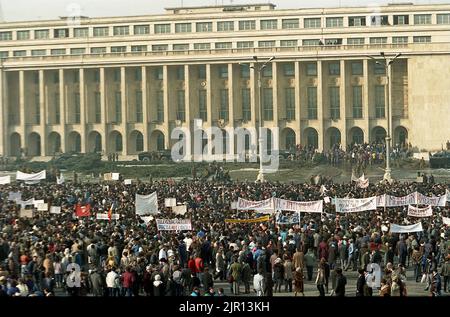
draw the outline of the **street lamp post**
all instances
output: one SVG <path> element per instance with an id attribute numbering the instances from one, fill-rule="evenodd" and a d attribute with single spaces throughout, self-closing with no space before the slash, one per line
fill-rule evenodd
<path id="1" fill-rule="evenodd" d="M 391 131 L 392 127 L 391 108 L 391 97 L 392 97 L 390 80 L 391 70 L 391 66 L 396 59 L 401 56 L 401 53 L 396 54 L 394 58 L 391 59 L 387 58 L 384 52 L 380 53 L 384 60 L 384 64 L 381 63 L 372 56 L 367 56 L 374 60 L 376 64 L 385 67 L 386 77 L 387 84 L 386 82 L 388 96 L 387 101 L 387 134 L 385 139 L 386 143 L 386 164 L 385 173 L 383 177 L 384 180 L 390 183 L 392 182 L 391 170 L 390 163 L 390 143 L 392 139 L 391 136 L 392 132 Z"/>
<path id="2" fill-rule="evenodd" d="M 263 140 L 262 136 L 263 120 L 262 94 L 262 88 L 261 73 L 269 63 L 273 61 L 275 58 L 274 56 L 265 62 L 260 66 L 257 55 L 252 57 L 255 61 L 255 66 L 249 66 L 257 72 L 258 76 L 258 90 L 259 118 L 259 130 L 258 134 L 259 152 L 258 150 L 259 156 L 259 173 L 257 177 L 257 181 L 263 182 L 265 181 L 263 167 L 263 161 L 262 157 L 263 149 Z"/>

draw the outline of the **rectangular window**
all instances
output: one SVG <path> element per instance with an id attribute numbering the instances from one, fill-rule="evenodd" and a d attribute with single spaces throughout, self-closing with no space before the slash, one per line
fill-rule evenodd
<path id="1" fill-rule="evenodd" d="M 388 16 L 386 15 L 375 15 L 370 17 L 371 19 L 371 25 L 374 26 L 389 25 L 388 18 Z"/>
<path id="2" fill-rule="evenodd" d="M 147 45 L 134 45 L 132 46 L 131 47 L 131 52 L 144 52 L 148 50 L 148 49 Z"/>
<path id="3" fill-rule="evenodd" d="M 358 16 L 360 17 L 349 17 L 349 27 L 356 27 L 365 26 L 366 24 L 366 18 L 364 17 Z"/>
<path id="4" fill-rule="evenodd" d="M 406 36 L 401 36 L 399 37 L 393 37 L 392 39 L 392 43 L 395 44 L 407 44 L 408 42 L 408 37 Z"/>
<path id="5" fill-rule="evenodd" d="M 155 24 L 154 29 L 155 27 L 155 34 L 164 34 L 171 33 L 171 25 L 169 24 Z"/>
<path id="6" fill-rule="evenodd" d="M 91 54 L 105 54 L 106 52 L 106 47 L 95 47 L 91 48 Z"/>
<path id="7" fill-rule="evenodd" d="M 94 27 L 93 32 L 93 36 L 96 37 L 102 37 L 109 36 L 109 27 Z"/>
<path id="8" fill-rule="evenodd" d="M 173 50 L 176 51 L 188 51 L 189 49 L 189 44 L 173 44 Z"/>
<path id="9" fill-rule="evenodd" d="M 96 70 L 95 69 L 93 73 L 94 77 L 94 82 L 96 83 L 100 83 L 100 71 L 101 70 L 97 69 Z"/>
<path id="10" fill-rule="evenodd" d="M 51 51 L 51 55 L 65 55 L 66 53 L 66 49 L 52 49 Z"/>
<path id="11" fill-rule="evenodd" d="M 199 113 L 200 119 L 204 120 L 202 121 L 207 121 L 207 104 L 206 99 L 207 97 L 206 90 L 202 89 L 203 90 L 199 90 Z"/>
<path id="12" fill-rule="evenodd" d="M 414 36 L 413 38 L 413 42 L 416 43 L 427 43 L 431 42 L 431 36 Z"/>
<path id="13" fill-rule="evenodd" d="M 283 64 L 284 76 L 288 77 L 295 76 L 295 64 L 293 63 L 285 63 L 287 64 Z"/>
<path id="14" fill-rule="evenodd" d="M 350 45 L 361 45 L 365 44 L 365 38 L 348 38 L 347 40 L 347 44 Z"/>
<path id="15" fill-rule="evenodd" d="M 159 122 L 163 122 L 164 120 L 164 95 L 163 91 L 157 91 L 156 95 L 157 113 L 157 121 Z"/>
<path id="16" fill-rule="evenodd" d="M 135 74 L 134 78 L 135 76 L 135 81 L 137 82 L 141 82 L 142 80 L 142 68 L 138 67 L 137 69 L 136 67 L 134 74 Z"/>
<path id="17" fill-rule="evenodd" d="M 343 17 L 328 17 L 330 18 L 326 18 L 326 27 L 343 27 Z"/>
<path id="18" fill-rule="evenodd" d="M 408 25 L 409 23 L 409 16 L 407 15 L 394 15 L 394 25 Z"/>
<path id="19" fill-rule="evenodd" d="M 222 65 L 220 66 L 219 67 L 219 78 L 226 79 L 228 78 L 228 66 L 226 65 Z"/>
<path id="20" fill-rule="evenodd" d="M 320 40 L 318 39 L 306 39 L 302 40 L 302 45 L 305 46 L 318 46 L 320 42 Z"/>
<path id="21" fill-rule="evenodd" d="M 206 79 L 206 65 L 199 65 L 198 68 L 198 79 Z"/>
<path id="22" fill-rule="evenodd" d="M 190 23 L 176 23 L 175 26 L 175 33 L 187 33 L 192 32 L 192 24 Z"/>
<path id="23" fill-rule="evenodd" d="M 86 50 L 85 48 L 73 48 L 70 50 L 70 54 L 73 55 L 81 55 L 85 54 Z"/>
<path id="24" fill-rule="evenodd" d="M 54 38 L 65 38 L 69 37 L 69 29 L 54 29 Z"/>
<path id="25" fill-rule="evenodd" d="M 260 26 L 261 30 L 270 30 L 277 29 L 278 27 L 278 21 L 276 19 L 273 19 L 269 20 L 261 20 L 260 22 Z"/>
<path id="26" fill-rule="evenodd" d="M 237 43 L 237 47 L 238 49 L 242 49 L 253 48 L 254 46 L 254 42 L 252 41 L 240 41 L 238 42 Z"/>
<path id="27" fill-rule="evenodd" d="M 264 88 L 263 91 L 263 120 L 270 121 L 274 120 L 273 119 L 273 89 L 271 88 Z"/>
<path id="28" fill-rule="evenodd" d="M 215 43 L 215 48 L 218 49 L 231 49 L 232 47 L 232 42 L 218 42 L 220 43 Z"/>
<path id="29" fill-rule="evenodd" d="M 158 45 L 152 45 L 152 51 L 168 51 L 168 44 L 160 44 Z"/>
<path id="30" fill-rule="evenodd" d="M 219 119 L 221 119 L 227 121 L 228 121 L 229 117 L 229 98 L 228 89 L 221 89 L 220 92 L 220 100 Z"/>
<path id="31" fill-rule="evenodd" d="M 80 93 L 74 93 L 74 123 L 76 124 L 80 124 L 81 120 L 81 115 L 80 98 Z"/>
<path id="32" fill-rule="evenodd" d="M 73 33 L 75 38 L 85 38 L 89 36 L 89 29 L 87 28 L 74 28 Z"/>
<path id="33" fill-rule="evenodd" d="M 194 50 L 210 50 L 210 43 L 194 43 Z"/>
<path id="34" fill-rule="evenodd" d="M 5 41 L 12 40 L 12 32 L 10 31 L 6 31 L 8 32 L 0 32 L 0 41 Z"/>
<path id="35" fill-rule="evenodd" d="M 306 75 L 309 76 L 317 76 L 317 64 L 315 63 L 307 63 L 306 66 Z"/>
<path id="36" fill-rule="evenodd" d="M 55 93 L 54 96 L 54 107 L 55 113 L 54 120 L 54 124 L 60 124 L 60 95 L 59 93 Z"/>
<path id="37" fill-rule="evenodd" d="M 114 36 L 120 36 L 129 35 L 129 26 L 114 26 L 113 28 L 113 32 Z"/>
<path id="38" fill-rule="evenodd" d="M 26 55 L 26 51 L 24 50 L 20 50 L 18 51 L 14 51 L 13 54 L 14 57 L 25 57 Z"/>
<path id="39" fill-rule="evenodd" d="M 41 116 L 40 111 L 40 93 L 38 92 L 36 93 L 35 94 L 35 122 L 33 122 L 37 125 L 41 124 L 40 123 Z"/>
<path id="40" fill-rule="evenodd" d="M 304 21 L 304 28 L 320 28 L 321 26 L 321 18 L 305 18 Z"/>
<path id="41" fill-rule="evenodd" d="M 299 19 L 283 19 L 282 22 L 282 28 L 285 29 L 298 29 L 299 27 Z"/>
<path id="42" fill-rule="evenodd" d="M 178 66 L 176 70 L 176 74 L 177 80 L 185 80 L 185 67 L 183 66 Z"/>
<path id="43" fill-rule="evenodd" d="M 196 25 L 196 32 L 212 32 L 212 22 L 197 22 Z"/>
<path id="44" fill-rule="evenodd" d="M 417 25 L 422 25 L 431 24 L 431 14 L 417 14 L 415 15 L 414 16 L 414 24 Z"/>
<path id="45" fill-rule="evenodd" d="M 31 53 L 32 56 L 45 56 L 46 54 L 46 50 L 44 49 L 41 49 L 37 50 L 32 50 Z"/>
<path id="46" fill-rule="evenodd" d="M 115 46 L 111 47 L 111 53 L 125 53 L 126 51 L 126 46 Z"/>
<path id="47" fill-rule="evenodd" d="M 35 72 L 33 72 L 34 82 L 35 85 L 39 85 L 40 80 L 39 76 L 39 72 L 37 71 Z"/>
<path id="48" fill-rule="evenodd" d="M 356 62 L 351 62 L 351 69 L 352 75 L 363 75 L 363 63 L 358 61 Z"/>
<path id="49" fill-rule="evenodd" d="M 30 39 L 30 32 L 28 31 L 17 31 L 17 40 L 26 40 Z"/>
<path id="50" fill-rule="evenodd" d="M 116 91 L 115 94 L 115 123 L 121 123 L 122 121 L 122 95 L 120 91 Z"/>
<path id="51" fill-rule="evenodd" d="M 308 115 L 308 119 L 313 120 L 317 119 L 317 88 L 315 87 L 307 87 L 307 101 Z"/>
<path id="52" fill-rule="evenodd" d="M 376 85 L 375 88 L 375 112 L 376 118 L 384 118 L 385 116 L 385 86 L 381 85 Z"/>
<path id="53" fill-rule="evenodd" d="M 140 90 L 136 90 L 136 122 L 140 122 L 139 123 L 143 122 L 143 110 L 142 95 L 142 91 Z"/>
<path id="54" fill-rule="evenodd" d="M 255 30 L 256 28 L 255 20 L 242 20 L 244 21 L 239 21 L 239 30 Z"/>
<path id="55" fill-rule="evenodd" d="M 100 92 L 95 92 L 94 95 L 95 116 L 95 123 L 101 123 L 101 96 Z"/>
<path id="56" fill-rule="evenodd" d="M 76 70 L 76 71 L 73 72 L 73 77 L 74 83 L 78 84 L 80 79 L 79 73 L 80 72 Z"/>
<path id="57" fill-rule="evenodd" d="M 114 82 L 116 82 L 120 83 L 121 81 L 121 69 L 119 68 L 117 68 L 113 70 L 114 78 Z"/>
<path id="58" fill-rule="evenodd" d="M 58 84 L 59 82 L 59 72 L 55 72 L 54 74 L 53 72 L 53 82 L 54 84 Z"/>
<path id="59" fill-rule="evenodd" d="M 354 86 L 352 87 L 353 93 L 353 97 L 352 95 L 353 103 L 353 118 L 362 118 L 362 86 Z"/>
<path id="60" fill-rule="evenodd" d="M 185 122 L 186 118 L 185 117 L 185 91 L 183 90 L 178 90 L 177 93 L 177 120 L 179 120 L 183 122 Z"/>
<path id="61" fill-rule="evenodd" d="M 383 75 L 386 73 L 386 69 L 384 65 L 384 63 L 381 59 L 380 62 L 382 64 L 378 64 L 374 62 L 373 64 L 374 68 L 374 74 Z"/>
<path id="62" fill-rule="evenodd" d="M 285 91 L 285 95 L 286 115 L 286 119 L 289 120 L 295 120 L 295 89 L 293 88 L 286 88 Z"/>
<path id="63" fill-rule="evenodd" d="M 150 33 L 150 26 L 148 25 L 135 25 L 134 28 L 134 35 L 145 35 Z"/>
<path id="64" fill-rule="evenodd" d="M 240 74 L 241 78 L 250 78 L 250 65 L 248 64 L 241 64 L 240 67 Z"/>
<path id="65" fill-rule="evenodd" d="M 280 42 L 280 46 L 283 47 L 297 47 L 298 45 L 298 41 L 296 40 L 281 40 Z"/>
<path id="66" fill-rule="evenodd" d="M 217 31 L 223 32 L 224 31 L 234 31 L 234 21 L 223 21 L 221 22 L 217 22 Z"/>
<path id="67" fill-rule="evenodd" d="M 328 45 L 342 45 L 342 39 L 338 38 L 333 38 L 335 39 L 325 39 L 325 43 L 323 44 Z"/>
<path id="68" fill-rule="evenodd" d="M 437 14 L 437 24 L 450 24 L 450 14 Z"/>
<path id="69" fill-rule="evenodd" d="M 329 87 L 330 108 L 330 115 L 331 119 L 339 119 L 340 117 L 340 87 Z"/>
<path id="70" fill-rule="evenodd" d="M 275 41 L 259 41 L 258 43 L 258 47 L 263 48 L 271 47 L 275 47 Z"/>
<path id="71" fill-rule="evenodd" d="M 272 66 L 271 64 L 267 64 L 265 68 L 263 69 L 262 76 L 265 77 L 272 77 Z"/>
<path id="72" fill-rule="evenodd" d="M 329 63 L 329 75 L 340 75 L 340 63 L 338 62 L 333 62 Z"/>
<path id="73" fill-rule="evenodd" d="M 35 39 L 49 39 L 49 30 L 47 29 L 45 30 L 35 30 Z"/>
<path id="74" fill-rule="evenodd" d="M 387 37 L 371 37 L 370 40 L 370 44 L 386 44 L 387 42 Z"/>
<path id="75" fill-rule="evenodd" d="M 5 59 L 3 58 L 8 58 L 9 56 L 9 52 L 7 51 L 1 51 L 0 54 L 0 58 L 1 58 Z"/>
<path id="76" fill-rule="evenodd" d="M 250 121 L 251 119 L 251 99 L 250 90 L 249 88 L 246 88 L 242 89 L 242 104 L 243 120 L 246 121 Z"/>

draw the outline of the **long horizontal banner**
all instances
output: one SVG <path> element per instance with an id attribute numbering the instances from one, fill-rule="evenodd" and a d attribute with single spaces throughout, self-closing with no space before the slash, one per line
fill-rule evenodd
<path id="1" fill-rule="evenodd" d="M 263 213 L 272 213 L 276 210 L 299 212 L 314 213 L 321 213 L 323 210 L 323 200 L 313 201 L 294 201 L 277 198 L 273 197 L 262 201 L 251 201 L 239 198 L 235 208 L 238 210 L 254 210 Z"/>
<path id="2" fill-rule="evenodd" d="M 410 225 L 403 226 L 396 224 L 391 224 L 390 227 L 390 232 L 393 233 L 402 233 L 419 232 L 423 232 L 422 223 L 420 222 L 412 225 Z"/>
<path id="3" fill-rule="evenodd" d="M 157 226 L 157 230 L 160 231 L 188 231 L 192 230 L 192 226 L 191 221 L 190 219 L 156 219 Z"/>
<path id="4" fill-rule="evenodd" d="M 237 206 L 237 210 L 253 210 L 263 212 L 274 212 L 274 202 L 273 198 L 271 198 L 261 201 L 250 201 L 245 199 L 239 198 L 238 199 Z"/>
<path id="5" fill-rule="evenodd" d="M 336 212 L 344 213 L 351 212 L 358 212 L 363 211 L 376 210 L 377 206 L 377 202 L 376 197 L 369 197 L 371 198 L 356 199 L 336 198 L 335 202 L 336 204 Z"/>
<path id="6" fill-rule="evenodd" d="M 4 176 L 0 177 L 0 185 L 4 185 L 12 183 L 11 182 L 11 177 L 9 176 Z"/>
<path id="7" fill-rule="evenodd" d="M 253 219 L 225 219 L 225 223 L 256 223 L 268 221 L 270 220 L 270 216 L 268 215 L 266 216 L 265 216 Z"/>
<path id="8" fill-rule="evenodd" d="M 99 220 L 109 220 L 108 213 L 99 213 L 96 215 L 96 219 Z M 118 220 L 119 218 L 119 214 L 112 214 L 111 216 L 111 220 Z"/>
<path id="9" fill-rule="evenodd" d="M 406 215 L 413 217 L 428 217 L 432 216 L 432 208 L 433 207 L 429 206 L 425 208 L 419 208 L 409 205 L 408 208 L 408 214 Z"/>
<path id="10" fill-rule="evenodd" d="M 36 173 L 32 174 L 22 173 L 24 172 L 17 171 L 16 176 L 16 180 L 33 181 L 37 181 L 41 180 L 46 179 L 46 172 L 44 169 L 43 171 Z"/>

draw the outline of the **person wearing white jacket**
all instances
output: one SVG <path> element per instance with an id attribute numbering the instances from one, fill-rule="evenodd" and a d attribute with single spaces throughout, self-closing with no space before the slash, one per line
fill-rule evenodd
<path id="1" fill-rule="evenodd" d="M 253 285 L 254 289 L 256 292 L 258 297 L 260 297 L 264 296 L 264 293 L 265 285 L 263 271 L 261 270 L 259 270 L 258 274 L 255 275 L 253 281 Z"/>
<path id="2" fill-rule="evenodd" d="M 112 297 L 119 296 L 120 290 L 120 278 L 119 274 L 115 272 L 115 269 L 111 269 L 111 270 L 106 276 L 106 284 L 108 289 L 108 293 L 110 297 Z"/>

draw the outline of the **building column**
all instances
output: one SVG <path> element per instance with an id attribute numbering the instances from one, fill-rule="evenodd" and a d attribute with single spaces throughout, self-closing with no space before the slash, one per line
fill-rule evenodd
<path id="1" fill-rule="evenodd" d="M 106 95 L 105 74 L 105 68 L 101 66 L 100 71 L 100 82 L 101 116 L 101 124 L 102 128 L 99 132 L 102 138 L 102 150 L 103 154 L 107 156 L 108 154 L 109 149 L 107 139 L 107 117 L 108 119 L 106 104 Z"/>
<path id="2" fill-rule="evenodd" d="M 279 79 L 278 72 L 278 63 L 276 62 L 272 62 L 272 81 L 273 101 L 273 121 L 274 123 L 278 128 L 279 124 L 279 111 L 278 104 L 279 106 L 278 93 L 278 77 Z"/>
<path id="3" fill-rule="evenodd" d="M 45 81 L 44 70 L 39 70 L 39 90 L 40 118 L 40 125 L 39 129 L 41 137 L 41 156 L 51 155 L 53 153 L 47 153 L 47 149 L 46 145 L 47 141 L 47 135 L 46 126 L 47 122 L 46 118 L 45 85 Z"/>
<path id="4" fill-rule="evenodd" d="M 364 134 L 364 142 L 369 143 L 370 143 L 370 117 L 369 104 L 370 106 L 369 97 L 369 73 L 368 60 L 364 58 L 363 63 L 363 83 L 362 92 L 363 116 L 363 120 L 364 124 L 362 128 L 363 128 Z"/>
<path id="5" fill-rule="evenodd" d="M 259 96 L 260 91 L 258 85 L 258 71 L 255 69 L 256 63 L 251 63 L 252 71 L 250 71 L 250 87 L 251 105 L 250 103 L 251 111 L 251 127 L 255 129 L 256 133 L 251 133 L 251 143 L 255 148 L 255 153 L 257 153 L 258 140 L 259 128 L 258 130 L 259 124 L 259 100 L 261 96 Z M 256 125 L 258 121 L 258 126 Z"/>
<path id="6" fill-rule="evenodd" d="M 164 105 L 164 122 L 163 124 L 165 132 L 164 130 L 165 149 L 169 149 L 170 147 L 170 138 L 171 134 L 169 120 L 169 70 L 167 65 L 163 65 L 163 83 Z"/>
<path id="7" fill-rule="evenodd" d="M 341 60 L 340 63 L 340 88 L 339 86 L 340 94 L 340 122 L 339 126 L 341 127 L 341 145 L 343 150 L 346 150 L 347 142 L 347 124 L 346 115 L 347 111 L 346 106 L 346 75 L 345 60 Z"/>
<path id="8" fill-rule="evenodd" d="M 192 149 L 191 143 L 193 142 L 192 138 L 191 119 L 191 105 L 192 95 L 190 82 L 190 66 L 186 64 L 184 67 L 184 78 L 185 100 L 185 121 L 186 119 L 185 126 L 187 130 L 188 130 L 190 135 L 186 135 L 185 137 L 186 147 L 185 152 L 187 156 L 187 158 L 191 159 Z"/>
<path id="9" fill-rule="evenodd" d="M 294 130 L 296 135 L 296 144 L 302 144 L 301 138 L 302 134 L 301 129 L 301 122 L 300 99 L 301 101 L 300 94 L 300 64 L 297 60 L 294 64 L 295 66 L 295 84 L 294 88 L 295 94 L 295 126 Z"/>
<path id="10" fill-rule="evenodd" d="M 80 122 L 81 126 L 80 135 L 82 141 L 81 142 L 81 151 L 82 153 L 86 153 L 86 142 L 87 138 L 86 134 L 87 124 L 88 120 L 87 119 L 86 93 L 85 78 L 85 69 L 80 67 L 79 72 L 79 83 L 80 105 Z M 64 135 L 65 133 L 66 135 L 64 125 L 63 127 Z M 62 69 L 60 72 L 60 77 L 62 74 Z M 94 112 L 95 114 L 95 109 Z"/>
<path id="11" fill-rule="evenodd" d="M 223 152 L 228 154 L 226 157 L 227 160 L 234 160 L 235 152 L 235 143 L 234 132 L 235 124 L 234 105 L 237 100 L 235 91 L 237 86 L 236 84 L 237 80 L 234 80 L 234 66 L 231 62 L 228 66 L 228 77 L 229 109 L 229 121 L 226 129 L 228 134 L 229 144 L 229 149 L 230 149 L 229 153 L 225 152 L 225 148 Z"/>
<path id="12" fill-rule="evenodd" d="M 21 148 L 25 149 L 27 148 L 26 127 L 25 105 L 25 74 L 23 70 L 22 70 L 20 71 L 19 72 L 19 101 L 20 117 L 19 119 L 20 123 L 19 132 L 21 140 Z"/>
<path id="13" fill-rule="evenodd" d="M 146 66 L 142 66 L 141 69 L 142 75 L 141 86 L 142 96 L 143 118 L 143 151 L 148 151 L 149 149 L 148 125 L 149 122 L 148 105 L 147 80 L 147 75 Z"/>
<path id="14" fill-rule="evenodd" d="M 0 67 L 0 156 L 6 156 L 8 153 L 7 149 L 8 121 L 7 105 L 5 95 L 6 91 L 5 86 L 6 88 L 6 83 L 5 72 Z"/>
<path id="15" fill-rule="evenodd" d="M 121 72 L 121 101 L 122 123 L 121 122 L 122 143 L 123 150 L 122 151 L 122 155 L 128 155 L 128 115 L 127 106 L 128 94 L 126 80 L 127 76 L 126 75 L 126 70 L 125 66 L 120 68 Z"/>
<path id="16" fill-rule="evenodd" d="M 65 84 L 64 70 L 60 68 L 59 73 L 59 85 L 58 89 L 59 93 L 59 99 L 60 123 L 59 121 L 61 140 L 61 150 L 64 154 L 66 151 L 66 146 L 67 138 L 66 133 L 65 110 L 65 96 L 64 92 L 65 92 L 64 88 Z M 83 109 L 82 104 L 83 106 L 83 101 L 81 91 L 81 84 L 80 87 L 80 95 L 81 109 Z M 81 116 L 83 116 L 83 110 L 81 110 Z M 83 134 L 81 134 L 81 137 L 83 141 Z"/>
<path id="17" fill-rule="evenodd" d="M 207 125 L 205 126 L 212 127 L 213 123 L 212 118 L 212 82 L 211 77 L 212 79 L 211 68 L 211 64 L 207 64 L 206 67 L 206 83 L 207 83 L 206 87 L 207 91 L 206 95 L 207 113 Z M 207 152 L 208 156 L 212 156 L 212 137 L 210 132 L 207 136 Z"/>
<path id="18" fill-rule="evenodd" d="M 317 108 L 318 116 L 318 150 L 323 152 L 324 148 L 324 142 L 325 138 L 324 123 L 325 118 L 324 117 L 323 92 L 323 80 L 322 65 L 322 61 L 318 59 L 317 64 L 317 104 L 318 110 Z"/>

